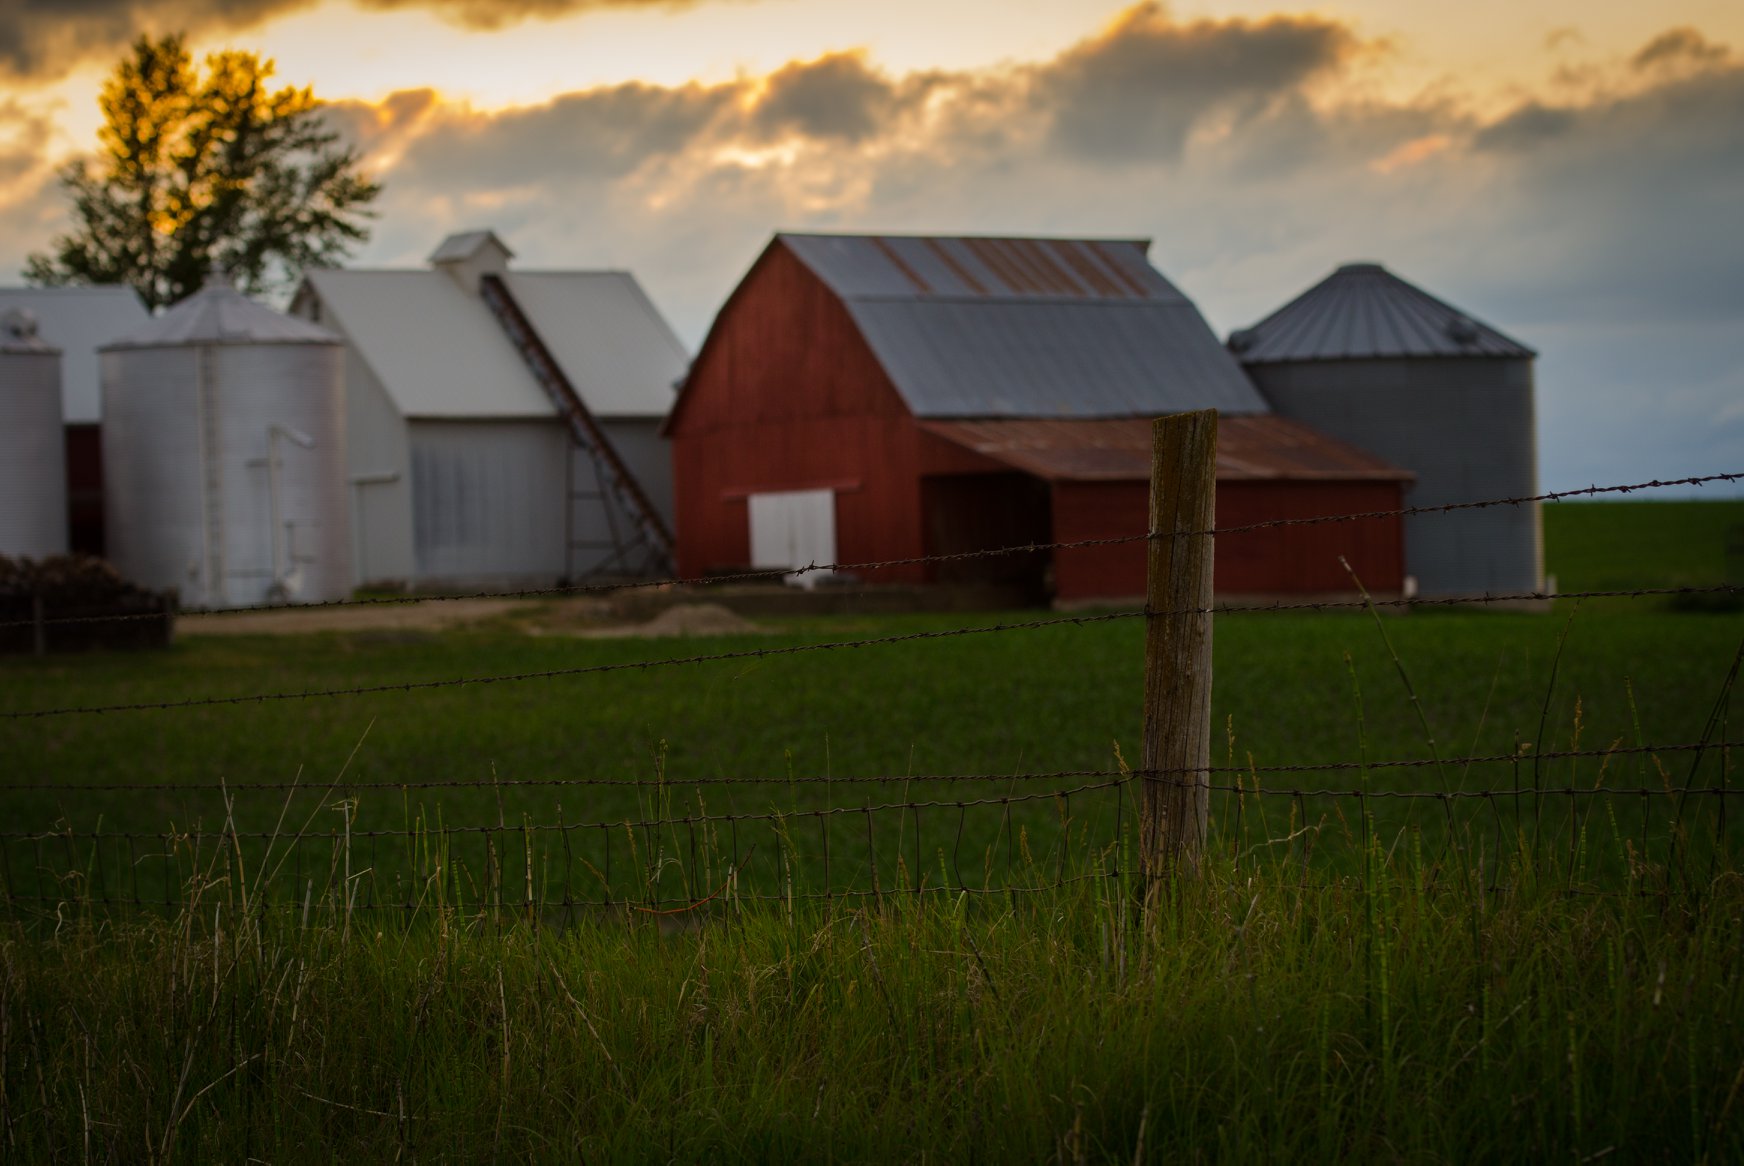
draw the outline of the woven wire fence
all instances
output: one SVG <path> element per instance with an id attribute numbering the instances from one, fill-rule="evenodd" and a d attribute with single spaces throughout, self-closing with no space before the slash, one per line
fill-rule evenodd
<path id="1" fill-rule="evenodd" d="M 1215 767 L 1199 775 L 1085 771 L 932 777 L 645 782 L 633 790 L 639 810 L 621 817 L 566 820 L 562 812 L 503 811 L 492 821 L 455 822 L 420 800 L 401 826 L 362 825 L 359 808 L 370 795 L 408 799 L 470 783 L 404 783 L 391 788 L 247 786 L 183 790 L 185 823 L 150 831 L 71 827 L 0 831 L 0 894 L 16 911 L 53 913 L 90 906 L 176 910 L 218 892 L 234 903 L 307 913 L 316 908 L 412 914 L 424 909 L 547 914 L 609 910 L 669 915 L 727 910 L 746 903 L 883 899 L 890 896 L 1017 895 L 1096 879 L 1128 888 L 1138 878 L 1138 818 L 1145 782 L 1205 781 L 1211 798 L 1208 862 L 1255 870 L 1357 869 L 1371 843 L 1450 875 L 1457 866 L 1495 883 L 1517 878 L 1523 863 L 1549 870 L 1571 890 L 1693 876 L 1730 862 L 1739 841 L 1733 762 L 1744 740 L 1442 760 L 1462 772 L 1459 787 L 1382 785 L 1376 779 L 1389 768 L 1419 775 L 1434 768 L 1417 759 L 1368 766 Z M 766 787 L 765 809 L 719 810 L 712 794 Z M 240 826 L 240 805 L 265 801 L 277 824 L 265 829 Z M 1551 762 L 1589 767 L 1583 782 L 1543 772 Z M 89 794 L 126 795 L 134 787 L 109 785 Z M 503 791 L 551 788 L 526 779 Z M 586 779 L 563 779 L 562 788 L 592 788 Z"/>
<path id="2" fill-rule="evenodd" d="M 1230 757 L 1202 772 L 1133 772 L 1129 766 L 968 774 L 626 776 L 589 773 L 584 762 L 561 774 L 491 778 L 432 776 L 409 781 L 177 780 L 89 782 L 54 774 L 1 778 L 0 893 L 14 914 L 59 920 L 75 910 L 176 912 L 219 902 L 308 920 L 440 912 L 549 919 L 604 913 L 655 916 L 673 925 L 750 904 L 882 901 L 893 896 L 1013 897 L 1085 883 L 1129 893 L 1139 880 L 1140 821 L 1148 783 L 1189 782 L 1207 787 L 1211 809 L 1206 861 L 1259 871 L 1357 868 L 1377 849 L 1437 876 L 1500 884 L 1526 877 L 1552 878 L 1572 892 L 1655 886 L 1729 866 L 1739 841 L 1733 767 L 1740 740 L 1728 739 L 1726 709 L 1744 643 L 1699 739 L 1584 748 L 1382 758 L 1264 766 Z M 1165 612 L 1115 611 L 517 672 L 110 702 L 40 704 L 0 710 L 0 723 L 54 733 L 88 718 L 206 716 L 221 734 L 227 710 L 292 702 L 311 706 L 379 694 L 518 685 L 600 673 L 650 671 L 1139 620 Z M 1216 615 L 1498 604 L 1551 598 L 1532 592 L 1442 600 L 1328 600 L 1217 607 Z M 1736 596 L 1737 585 L 1564 592 L 1554 597 Z M 1657 482 L 1396 512 L 1430 513 L 1641 489 Z M 1285 520 L 1211 532 L 1376 517 L 1368 514 Z M 164 821 L 158 829 L 104 828 L 103 822 Z M 1084 544 L 971 552 L 990 556 Z M 609 589 L 492 593 L 516 597 Z M 1681 482 L 1737 481 L 1731 474 Z"/>

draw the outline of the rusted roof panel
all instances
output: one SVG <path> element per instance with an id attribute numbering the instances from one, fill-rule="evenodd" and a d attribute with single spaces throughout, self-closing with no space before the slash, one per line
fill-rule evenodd
<path id="1" fill-rule="evenodd" d="M 1097 418 L 1147 416 L 1207 407 L 1233 412 L 1267 412 L 1268 405 L 1189 300 L 1146 260 L 1146 241 L 785 234 L 777 237 L 843 301 L 906 404 L 916 417 Z"/>
<path id="2" fill-rule="evenodd" d="M 1113 481 L 1147 480 L 1150 476 L 1152 449 L 1151 421 L 1144 419 L 1048 420 L 922 421 L 922 428 L 947 441 L 1046 480 Z M 1363 451 L 1290 420 L 1270 414 L 1219 416 L 1217 480 L 1410 480 L 1413 475 Z"/>
<path id="3" fill-rule="evenodd" d="M 777 237 L 844 299 L 873 297 L 982 298 L 996 299 L 1185 300 L 1184 296 L 1147 261 L 1148 240 L 1083 240 L 1040 238 L 783 234 Z"/>
<path id="4" fill-rule="evenodd" d="M 1434 357 L 1532 358 L 1533 350 L 1371 262 L 1342 265 L 1334 273 L 1258 323 L 1230 334 L 1229 346 L 1244 364 L 1297 361 Z"/>
<path id="5" fill-rule="evenodd" d="M 1218 431 L 1218 476 L 1219 480 L 1278 478 L 1344 480 L 1412 480 L 1415 475 L 1357 447 L 1326 435 L 1300 422 L 1275 415 L 1252 416 L 1220 416 Z"/>

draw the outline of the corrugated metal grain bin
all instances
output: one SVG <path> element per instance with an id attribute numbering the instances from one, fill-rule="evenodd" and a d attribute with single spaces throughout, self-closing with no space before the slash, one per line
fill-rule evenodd
<path id="1" fill-rule="evenodd" d="M 39 558 L 67 551 L 67 520 L 65 446 L 62 416 L 60 351 L 39 339 L 35 317 L 28 310 L 14 308 L 0 316 L 0 556 Z"/>
<path id="2" fill-rule="evenodd" d="M 1372 263 L 1349 264 L 1251 328 L 1232 333 L 1229 344 L 1278 413 L 1350 443 L 1417 475 L 1405 501 L 1415 508 L 1536 495 L 1538 489 L 1533 370 L 1534 351 Z M 1543 562 L 1539 506 L 1528 503 L 1410 516 L 1405 523 L 1406 567 L 1425 596 L 1466 596 L 1534 591 L 1542 586 Z"/>
<path id="3" fill-rule="evenodd" d="M 343 354 L 339 340 L 324 328 L 279 314 L 244 297 L 217 275 L 200 292 L 102 350 L 103 452 L 109 557 L 123 574 L 145 587 L 178 589 L 184 606 L 221 607 L 345 598 L 351 587 Z"/>

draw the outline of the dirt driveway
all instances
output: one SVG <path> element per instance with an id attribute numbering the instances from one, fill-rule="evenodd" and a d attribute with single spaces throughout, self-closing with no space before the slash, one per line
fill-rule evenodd
<path id="1" fill-rule="evenodd" d="M 689 636 L 755 633 L 766 630 L 717 603 L 677 603 L 643 622 L 626 621 L 606 602 L 584 599 L 560 600 L 465 598 L 340 606 L 299 608 L 183 616 L 176 621 L 178 635 L 274 635 L 337 631 L 390 630 L 412 631 L 441 630 L 508 616 L 517 629 L 528 635 L 594 638 Z"/>
<path id="2" fill-rule="evenodd" d="M 457 599 L 303 608 L 289 607 L 276 610 L 179 616 L 175 626 L 178 635 L 249 635 L 361 630 L 433 630 L 442 629 L 537 608 L 540 601 L 520 599 Z"/>

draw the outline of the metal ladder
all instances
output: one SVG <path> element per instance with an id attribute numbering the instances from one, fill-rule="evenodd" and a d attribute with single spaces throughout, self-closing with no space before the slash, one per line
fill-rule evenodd
<path id="1" fill-rule="evenodd" d="M 571 500 L 599 501 L 610 536 L 610 542 L 577 544 L 573 539 L 574 523 L 569 523 L 570 548 L 611 550 L 611 554 L 588 570 L 587 575 L 658 576 L 672 573 L 674 539 L 660 516 L 514 298 L 500 276 L 485 273 L 480 279 L 481 295 L 568 426 L 574 446 L 590 456 L 599 486 L 598 492 L 576 493 L 573 470 L 568 473 Z M 628 532 L 617 520 L 618 510 L 630 519 Z"/>

